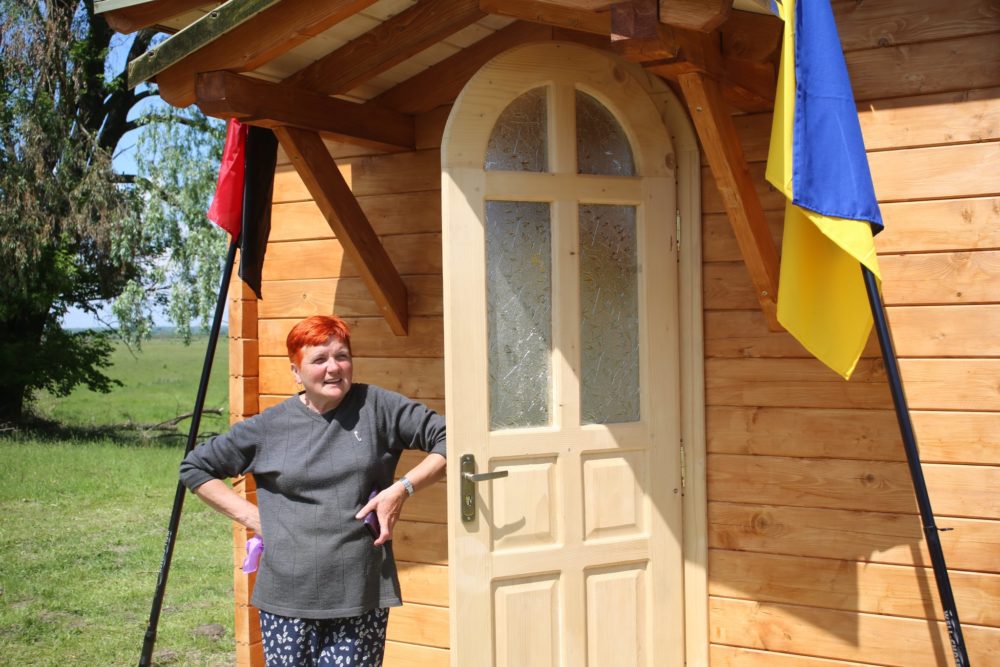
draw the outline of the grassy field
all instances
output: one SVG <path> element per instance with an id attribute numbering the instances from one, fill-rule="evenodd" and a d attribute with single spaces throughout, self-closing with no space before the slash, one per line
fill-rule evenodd
<path id="1" fill-rule="evenodd" d="M 175 434 L 162 438 L 164 431 L 148 431 L 143 435 L 117 425 L 130 421 L 151 425 L 191 411 L 205 347 L 203 339 L 186 348 L 174 339 L 161 338 L 144 345 L 143 353 L 134 358 L 126 351 L 118 355 L 113 373 L 125 385 L 110 396 L 80 391 L 64 399 L 40 398 L 39 413 L 60 423 L 0 433 L 0 637 L 0 665 L 135 665 L 138 659 L 160 563 L 187 422 Z M 154 657 L 156 665 L 230 665 L 233 661 L 231 525 L 188 494 L 173 559 Z M 225 405 L 226 351 L 222 348 L 207 406 Z M 214 416 L 203 421 L 202 432 L 223 430 L 227 420 Z"/>

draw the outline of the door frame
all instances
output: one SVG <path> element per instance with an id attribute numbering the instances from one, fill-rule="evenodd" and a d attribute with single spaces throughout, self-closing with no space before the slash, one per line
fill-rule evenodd
<path id="1" fill-rule="evenodd" d="M 611 61 L 644 90 L 659 112 L 673 145 L 674 170 L 676 181 L 678 264 L 678 302 L 680 373 L 680 427 L 684 486 L 682 502 L 683 530 L 682 546 L 685 623 L 685 658 L 688 665 L 708 665 L 707 506 L 705 406 L 701 243 L 702 239 L 700 155 L 696 136 L 685 107 L 661 79 L 607 52 L 572 44 L 551 42 L 518 46 L 506 53 L 524 49 L 536 49 L 542 55 L 546 46 L 552 49 L 552 57 L 566 57 L 566 49 L 586 49 Z M 448 172 L 449 168 L 472 165 L 481 157 L 455 148 L 477 142 L 454 134 L 455 116 L 452 112 L 445 128 L 441 147 L 442 167 L 442 217 L 449 215 L 452 207 L 451 195 L 457 188 Z M 449 346 L 460 338 L 461 321 L 453 321 L 447 304 L 449 287 L 445 282 L 445 357 L 446 377 L 451 378 Z M 460 521 L 457 461 L 453 459 L 448 487 L 448 522 Z M 450 576 L 450 614 L 462 613 L 463 606 L 456 594 L 454 576 Z M 448 233 L 443 233 L 446 274 L 450 249 Z M 449 567 L 455 567 L 454 544 L 449 544 Z M 457 627 L 451 622 L 451 646 L 457 645 Z M 485 146 L 486 136 L 480 141 Z"/>

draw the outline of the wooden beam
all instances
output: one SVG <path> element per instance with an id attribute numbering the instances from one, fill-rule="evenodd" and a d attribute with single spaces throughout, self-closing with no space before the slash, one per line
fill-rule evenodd
<path id="1" fill-rule="evenodd" d="M 252 70 L 371 5 L 376 0 L 330 0 L 326 2 L 311 0 L 230 0 L 216 10 L 200 19 L 131 63 L 129 67 L 129 82 L 132 86 L 155 77 L 162 98 L 177 107 L 187 107 L 195 101 L 195 78 L 198 72 L 228 70 L 236 72 Z"/>
<path id="2" fill-rule="evenodd" d="M 285 125 L 323 133 L 333 138 L 382 150 L 415 149 L 414 119 L 410 116 L 372 104 L 364 106 L 350 102 L 224 71 L 198 74 L 196 93 L 198 107 L 207 115 L 219 118 L 237 118 L 243 122 L 271 128 Z"/>
<path id="3" fill-rule="evenodd" d="M 641 62 L 673 58 L 677 56 L 678 46 L 670 28 L 659 22 L 657 0 L 632 0 L 615 4 L 611 8 L 611 43 L 616 53 L 633 62 Z"/>
<path id="4" fill-rule="evenodd" d="M 732 9 L 733 0 L 658 0 L 659 10 L 659 19 L 662 23 L 679 28 L 709 33 L 727 20 Z"/>
<path id="5" fill-rule="evenodd" d="M 291 127 L 277 127 L 274 132 L 343 248 L 345 255 L 352 260 L 394 334 L 401 336 L 406 335 L 408 322 L 408 303 L 407 290 L 396 269 L 318 133 Z"/>
<path id="6" fill-rule="evenodd" d="M 94 13 L 102 15 L 110 27 L 117 32 L 124 34 L 129 34 L 140 29 L 158 25 L 165 20 L 186 12 L 205 5 L 205 0 L 156 0 L 147 2 L 140 2 L 116 6 L 110 2 L 94 2 Z"/>
<path id="7" fill-rule="evenodd" d="M 458 31 L 480 20 L 486 15 L 479 9 L 477 0 L 423 0 L 416 5 L 391 18 L 368 32 L 289 77 L 285 82 L 294 86 L 331 95 L 346 92 Z"/>
<path id="8" fill-rule="evenodd" d="M 783 331 L 776 318 L 776 302 L 778 279 L 778 254 L 746 163 L 739 138 L 728 107 L 724 101 L 719 82 L 702 72 L 691 72 L 679 75 L 678 81 L 709 164 L 756 292 L 757 298 L 772 331 Z"/>
<path id="9" fill-rule="evenodd" d="M 580 10 L 546 2 L 537 2 L 530 0 L 480 0 L 479 5 L 480 9 L 487 13 L 519 19 L 526 21 L 602 35 L 609 35 L 611 31 L 611 19 L 609 13 Z"/>
<path id="10" fill-rule="evenodd" d="M 538 41 L 547 41 L 552 38 L 553 29 L 548 26 L 519 21 L 511 24 L 437 64 L 386 91 L 370 101 L 367 105 L 379 105 L 409 114 L 420 114 L 454 101 L 470 78 L 487 62 L 501 53 L 520 44 Z"/>

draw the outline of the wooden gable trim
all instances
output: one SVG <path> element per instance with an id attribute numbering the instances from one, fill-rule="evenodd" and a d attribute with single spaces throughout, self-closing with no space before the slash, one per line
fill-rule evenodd
<path id="1" fill-rule="evenodd" d="M 678 81 L 719 191 L 743 258 L 755 288 L 756 296 L 772 331 L 783 331 L 777 320 L 776 305 L 778 278 L 778 254 L 746 163 L 741 144 L 728 106 L 724 101 L 719 83 L 705 72 L 690 72 L 679 76 Z"/>
<path id="2" fill-rule="evenodd" d="M 659 7 L 659 20 L 663 23 L 681 28 L 703 32 L 710 32 L 719 26 L 729 18 L 734 0 L 657 0 L 651 0 Z"/>
<path id="3" fill-rule="evenodd" d="M 154 26 L 170 18 L 205 5 L 206 0 L 165 0 L 121 2 L 114 2 L 110 0 L 94 3 L 94 12 L 103 16 L 110 27 L 117 32 L 124 34 L 128 34 L 143 28 Z"/>
<path id="4" fill-rule="evenodd" d="M 224 71 L 198 74 L 195 94 L 198 106 L 207 115 L 219 118 L 237 118 L 243 122 L 264 127 L 290 126 L 321 133 L 336 139 L 381 150 L 413 149 L 415 145 L 414 117 L 376 105 L 363 105 Z"/>
<path id="5" fill-rule="evenodd" d="M 372 4 L 376 0 L 330 0 L 324 3 L 313 0 L 230 0 L 134 61 L 129 65 L 129 84 L 133 86 L 155 77 L 162 98 L 176 107 L 187 107 L 195 101 L 195 77 L 199 72 L 220 70 L 249 71 L 282 54 Z"/>
<path id="6" fill-rule="evenodd" d="M 407 335 L 408 317 L 408 296 L 406 287 L 372 227 L 318 133 L 293 127 L 276 127 L 274 131 L 279 141 L 343 248 L 346 256 L 355 264 L 364 283 L 369 290 L 393 333 L 399 336 Z"/>
<path id="7" fill-rule="evenodd" d="M 479 8 L 476 0 L 425 0 L 402 12 L 286 79 L 285 83 L 310 90 L 331 95 L 346 92 L 458 31 L 482 19 L 485 15 Z"/>

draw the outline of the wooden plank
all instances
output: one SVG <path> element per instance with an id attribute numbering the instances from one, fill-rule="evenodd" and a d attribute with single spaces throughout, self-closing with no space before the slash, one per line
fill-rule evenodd
<path id="1" fill-rule="evenodd" d="M 418 495 L 411 499 L 404 505 L 401 515 L 402 519 L 408 521 L 445 524 L 447 516 L 447 488 L 445 484 L 433 484 L 420 491 Z M 447 586 L 444 591 L 447 595 Z"/>
<path id="2" fill-rule="evenodd" d="M 447 607 L 449 602 L 448 583 L 448 567 L 416 563 L 403 562 L 397 562 L 397 566 L 404 603 L 414 603 Z"/>
<path id="3" fill-rule="evenodd" d="M 338 167 L 357 197 L 371 195 L 434 191 L 440 189 L 440 150 L 424 150 L 412 152 L 351 158 L 339 161 Z M 273 202 L 312 200 L 312 196 L 295 170 L 291 168 L 277 168 L 275 174 Z"/>
<path id="4" fill-rule="evenodd" d="M 388 640 L 399 642 L 444 648 L 449 648 L 449 614 L 447 608 L 410 603 L 390 610 L 388 626 L 386 636 Z"/>
<path id="5" fill-rule="evenodd" d="M 447 526 L 440 524 L 409 522 L 403 522 L 396 526 L 393 536 L 393 544 L 394 554 L 399 560 L 404 561 L 442 565 L 447 565 Z"/>
<path id="6" fill-rule="evenodd" d="M 717 310 L 750 310 L 759 309 L 758 303 L 755 292 L 745 265 L 740 261 L 703 264 L 703 306 L 706 311 Z"/>
<path id="7" fill-rule="evenodd" d="M 867 151 L 893 150 L 939 145 L 987 141 L 1000 138 L 1000 89 L 989 88 L 885 99 L 877 99 L 858 104 L 858 117 Z M 750 162 L 766 161 L 771 129 L 771 111 L 735 116 L 734 120 L 746 158 Z"/>
<path id="8" fill-rule="evenodd" d="M 398 335 L 405 335 L 408 320 L 406 287 L 392 261 L 373 230 L 345 180 L 317 134 L 289 127 L 275 129 L 276 135 L 314 199 L 333 229 L 346 256 L 350 258 L 393 331 Z"/>
<path id="9" fill-rule="evenodd" d="M 720 213 L 711 213 L 703 215 L 702 223 L 702 256 L 704 262 L 733 262 L 742 261 L 739 245 L 734 234 L 727 215 Z M 780 253 L 784 220 L 784 209 L 766 211 L 764 214 L 765 220 L 776 249 Z"/>
<path id="10" fill-rule="evenodd" d="M 484 14 L 479 8 L 477 0 L 435 0 L 431 2 L 420 2 L 385 21 L 368 32 L 313 63 L 285 80 L 287 84 L 330 95 L 347 92 L 445 38 L 483 18 Z"/>
<path id="11" fill-rule="evenodd" d="M 708 451 L 712 453 L 901 461 L 905 459 L 895 414 L 893 410 L 864 410 L 734 407 L 708 407 L 706 414 Z M 911 415 L 923 463 L 996 464 L 996 448 L 1000 446 L 1000 412 L 941 412 L 912 410 Z"/>
<path id="12" fill-rule="evenodd" d="M 367 289 L 359 278 L 274 281 L 263 281 L 262 286 L 263 299 L 259 304 L 260 318 L 287 317 L 305 318 L 311 315 L 336 313 L 346 317 L 381 316 Z M 408 309 L 412 317 L 442 316 L 442 276 L 426 275 L 409 276 L 405 275 L 401 277 L 407 286 Z"/>
<path id="13" fill-rule="evenodd" d="M 718 83 L 700 72 L 679 76 L 680 85 L 703 147 L 709 157 L 709 163 L 731 224 L 752 281 L 758 301 L 772 330 L 781 330 L 776 314 L 776 305 L 778 278 L 778 255 L 759 200 L 746 168 L 746 164 L 728 109 L 723 101 Z"/>
<path id="14" fill-rule="evenodd" d="M 728 311 L 705 311 L 704 316 L 704 349 L 707 357 L 720 358 L 805 358 L 812 356 L 791 335 L 784 332 L 771 332 L 761 312 L 757 310 L 730 310 Z M 869 336 L 868 344 L 862 352 L 862 357 L 880 357 L 880 351 L 876 336 Z"/>
<path id="15" fill-rule="evenodd" d="M 864 359 L 860 360 L 850 381 L 845 381 L 815 359 L 707 359 L 705 365 L 706 389 L 706 405 L 884 409 L 891 407 L 890 396 L 881 359 Z M 906 385 L 908 397 L 911 385 Z"/>
<path id="16" fill-rule="evenodd" d="M 395 336 L 382 318 L 344 318 L 350 330 L 352 350 L 357 357 L 429 357 L 444 358 L 442 317 L 411 317 L 409 331 L 406 337 Z M 261 354 L 267 356 L 280 356 L 286 353 L 286 339 L 288 332 L 301 318 L 261 319 L 259 325 Z"/>
<path id="17" fill-rule="evenodd" d="M 659 19 L 662 23 L 676 27 L 704 32 L 709 32 L 718 27 L 731 16 L 733 0 L 659 0 L 655 3 L 659 6 Z"/>
<path id="18" fill-rule="evenodd" d="M 405 113 L 424 113 L 454 100 L 468 81 L 483 65 L 494 57 L 520 44 L 536 41 L 544 41 L 551 38 L 552 32 L 550 27 L 518 21 L 500 30 L 386 91 L 367 104 L 379 105 Z"/>
<path id="19" fill-rule="evenodd" d="M 898 306 L 887 309 L 897 355 L 901 357 L 934 357 L 938 358 L 959 357 L 1000 357 L 1000 337 L 996 334 L 1000 329 L 1000 305 L 962 305 L 958 306 Z"/>
<path id="20" fill-rule="evenodd" d="M 884 512 L 916 513 L 916 507 L 910 475 L 905 463 L 859 460 L 812 459 L 786 457 L 710 454 L 708 458 L 708 498 L 713 501 L 861 510 L 875 508 Z M 1000 466 L 962 466 L 951 464 L 924 464 L 923 469 L 935 513 L 940 516 L 987 519 L 1000 519 L 1000 497 L 991 491 L 1000 485 Z"/>
<path id="21" fill-rule="evenodd" d="M 102 17 L 114 31 L 124 34 L 129 34 L 141 29 L 158 25 L 171 18 L 205 5 L 205 0 L 157 0 L 150 2 L 141 2 L 115 8 L 105 9 L 114 3 L 98 1 L 94 3 L 94 12 Z"/>
<path id="22" fill-rule="evenodd" d="M 715 548 L 888 564 L 930 566 L 930 557 L 924 541 L 919 517 L 915 515 L 838 509 L 805 508 L 712 502 L 708 506 L 709 522 L 708 547 Z M 1000 549 L 1000 522 L 957 518 L 949 518 L 938 523 L 940 527 L 953 529 L 940 534 L 947 565 L 953 570 L 1000 573 L 1000 561 L 995 557 Z"/>
<path id="23" fill-rule="evenodd" d="M 781 193 L 767 183 L 765 176 L 765 163 L 748 163 L 749 179 L 760 201 L 763 211 L 784 210 L 785 198 Z M 725 202 L 710 168 L 706 166 L 702 170 L 702 214 L 726 213 Z"/>
<path id="24" fill-rule="evenodd" d="M 359 204 L 378 236 L 425 232 L 441 232 L 440 195 L 439 190 L 388 195 L 374 195 L 357 198 Z M 272 205 L 270 242 L 322 239 L 332 239 L 336 236 L 314 201 L 281 203 Z"/>
<path id="25" fill-rule="evenodd" d="M 160 96 L 174 106 L 185 107 L 195 102 L 195 75 L 200 72 L 223 70 L 238 72 L 251 71 L 372 4 L 375 0 L 334 0 L 318 3 L 308 0 L 253 0 L 246 2 L 231 0 L 132 62 L 129 67 L 129 83 L 133 86 L 155 75 Z"/>
<path id="26" fill-rule="evenodd" d="M 804 459 L 784 457 L 709 454 L 707 463 L 708 499 L 712 501 L 860 510 L 877 508 L 881 511 L 916 514 L 917 509 L 906 464 L 895 462 L 820 459 Z M 936 512 L 944 513 L 940 500 L 933 492 Z"/>
<path id="27" fill-rule="evenodd" d="M 1000 297 L 997 287 L 1000 282 L 1000 250 L 899 255 L 888 255 L 878 258 L 883 278 L 883 298 L 886 305 L 960 304 L 997 303 Z"/>
<path id="28" fill-rule="evenodd" d="M 422 400 L 426 398 L 444 398 L 443 377 L 443 360 L 418 358 L 414 359 L 370 358 L 355 357 L 354 362 L 354 381 L 359 382 L 371 383 L 416 399 Z M 265 394 L 291 395 L 297 391 L 293 376 L 290 371 L 288 357 L 261 357 L 260 362 L 260 393 Z"/>
<path id="29" fill-rule="evenodd" d="M 859 5 L 853 0 L 833 0 L 832 6 L 844 51 L 888 47 L 996 32 L 1000 15 L 1000 10 L 993 0 L 964 0 L 949 5 L 933 0 L 908 0 L 904 13 L 898 5 L 870 3 Z"/>
<path id="30" fill-rule="evenodd" d="M 769 602 L 943 621 L 943 614 L 932 569 L 877 564 L 851 563 L 832 559 L 747 553 L 722 550 L 709 550 L 709 595 L 764 602 Z M 949 576 L 963 624 L 1000 626 L 1000 575 L 952 571 Z"/>
<path id="31" fill-rule="evenodd" d="M 753 408 L 724 406 L 706 408 L 707 434 L 707 449 L 709 453 L 842 459 L 860 459 L 878 461 L 904 461 L 905 457 L 894 410 L 865 410 L 782 408 Z"/>
<path id="32" fill-rule="evenodd" d="M 710 598 L 710 622 L 716 642 L 739 646 L 901 667 L 936 667 L 950 661 L 951 651 L 945 624 L 921 620 L 769 603 L 765 604 L 721 598 Z M 1000 629 L 969 625 L 963 628 L 971 664 L 995 664 L 1000 657 Z"/>
<path id="33" fill-rule="evenodd" d="M 432 647 L 427 647 L 415 644 L 410 644 L 387 640 L 385 646 L 384 663 L 386 667 L 450 667 L 450 651 Z"/>
<path id="34" fill-rule="evenodd" d="M 271 128 L 285 125 L 324 134 L 326 138 L 349 142 L 378 150 L 413 149 L 416 143 L 413 117 L 386 108 L 373 105 L 364 105 L 296 89 L 284 84 L 277 84 L 224 71 L 197 74 L 196 82 L 196 100 L 200 109 L 207 115 L 224 119 L 234 118 L 248 124 Z"/>
<path id="35" fill-rule="evenodd" d="M 229 362 L 230 374 L 235 377 L 254 376 L 258 376 L 258 340 L 254 339 L 231 339 L 229 349 Z"/>
<path id="36" fill-rule="evenodd" d="M 337 239 L 286 242 L 269 244 L 262 274 L 264 280 L 282 280 L 349 277 L 359 276 L 368 284 L 366 276 L 366 266 L 350 255 L 350 248 Z M 408 275 L 440 275 L 442 270 L 441 263 L 441 235 L 437 233 L 386 236 L 380 242 L 387 259 L 398 272 Z M 375 269 L 368 269 L 369 274 Z"/>
<path id="37" fill-rule="evenodd" d="M 951 91 L 970 90 L 1000 85 L 1000 40 L 995 33 L 912 44 L 904 47 L 877 48 L 846 53 L 845 57 L 856 101 L 863 101 Z M 961 76 L 955 76 L 955 72 L 961 72 Z"/>
<path id="38" fill-rule="evenodd" d="M 770 651 L 751 649 L 713 644 L 709 650 L 712 667 L 864 667 L 870 663 L 834 660 L 789 654 L 784 654 Z"/>
<path id="39" fill-rule="evenodd" d="M 606 36 L 611 33 L 610 14 L 604 12 L 596 12 L 577 9 L 547 2 L 537 2 L 530 0 L 480 0 L 479 5 L 484 12 L 531 22 Z"/>
<path id="40" fill-rule="evenodd" d="M 1000 193 L 1000 184 L 994 173 L 996 165 L 1000 163 L 1000 142 L 989 142 L 957 145 L 874 152 L 868 155 L 878 202 L 906 201 L 950 197 L 992 196 Z"/>
<path id="41" fill-rule="evenodd" d="M 900 252 L 930 252 L 1000 248 L 1000 197 L 943 200 L 885 204 L 881 206 L 885 227 L 884 231 L 875 237 L 877 251 L 881 254 Z"/>
<path id="42" fill-rule="evenodd" d="M 440 149 L 443 138 L 443 134 L 451 109 L 451 105 L 444 105 L 419 115 L 415 118 L 416 132 L 416 146 L 418 150 L 433 149 Z"/>

